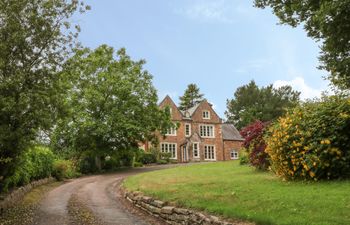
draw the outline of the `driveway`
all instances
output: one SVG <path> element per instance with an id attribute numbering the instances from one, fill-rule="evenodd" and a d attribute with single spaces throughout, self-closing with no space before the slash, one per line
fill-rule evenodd
<path id="1" fill-rule="evenodd" d="M 158 166 L 132 169 L 111 174 L 91 176 L 73 180 L 58 187 L 49 192 L 44 200 L 42 201 L 35 220 L 35 224 L 40 225 L 69 225 L 73 223 L 68 212 L 68 205 L 69 201 L 73 196 L 83 203 L 85 207 L 88 207 L 101 224 L 110 225 L 135 225 L 158 224 L 165 224 L 161 221 L 155 219 L 140 211 L 127 206 L 122 196 L 118 195 L 117 189 L 123 178 L 140 173 L 167 168 L 174 166 L 172 165 L 165 165 L 163 166 Z"/>

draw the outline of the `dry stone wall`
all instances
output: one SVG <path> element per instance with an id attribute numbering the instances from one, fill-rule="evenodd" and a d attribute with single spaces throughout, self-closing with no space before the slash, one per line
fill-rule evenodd
<path id="1" fill-rule="evenodd" d="M 8 208 L 12 207 L 15 205 L 25 197 L 23 196 L 34 188 L 38 186 L 42 185 L 55 181 L 55 179 L 51 177 L 43 179 L 36 181 L 34 181 L 26 185 L 15 190 L 4 196 L 0 196 L 0 213 L 4 210 Z"/>
<path id="2" fill-rule="evenodd" d="M 145 196 L 139 192 L 130 192 L 124 190 L 124 194 L 125 198 L 135 206 L 148 213 L 156 217 L 159 217 L 169 224 L 176 225 L 232 225 L 236 223 L 229 223 L 231 222 L 224 221 L 215 216 L 209 216 L 202 214 L 202 213 L 187 209 L 175 207 L 168 204 L 162 201 L 156 200 L 151 197 Z M 236 224 L 242 224 L 241 222 Z"/>

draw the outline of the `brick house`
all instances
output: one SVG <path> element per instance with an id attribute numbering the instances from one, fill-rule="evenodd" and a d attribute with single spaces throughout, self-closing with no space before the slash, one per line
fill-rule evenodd
<path id="1" fill-rule="evenodd" d="M 239 158 L 239 153 L 243 140 L 236 128 L 231 124 L 223 123 L 222 120 L 213 109 L 211 104 L 204 100 L 193 107 L 185 111 L 180 111 L 172 99 L 167 95 L 159 105 L 161 109 L 169 105 L 172 118 L 172 121 L 180 125 L 177 129 L 170 129 L 164 138 L 161 134 L 159 137 L 159 148 L 161 152 L 167 152 L 171 153 L 171 158 L 179 162 L 198 161 L 219 161 L 237 159 Z"/>

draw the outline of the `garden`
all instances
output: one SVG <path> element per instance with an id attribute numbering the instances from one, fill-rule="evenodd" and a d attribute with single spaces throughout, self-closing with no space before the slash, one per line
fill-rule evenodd
<path id="1" fill-rule="evenodd" d="M 125 188 L 135 191 L 139 191 L 159 199 L 172 202 L 180 206 L 197 209 L 230 218 L 247 220 L 262 224 L 350 224 L 350 199 L 348 194 L 350 189 L 350 98 L 341 96 L 329 96 L 319 100 L 302 103 L 274 121 L 268 122 L 256 121 L 241 129 L 241 134 L 245 139 L 240 161 L 212 163 L 175 168 L 143 174 L 128 178 L 124 184 Z"/>

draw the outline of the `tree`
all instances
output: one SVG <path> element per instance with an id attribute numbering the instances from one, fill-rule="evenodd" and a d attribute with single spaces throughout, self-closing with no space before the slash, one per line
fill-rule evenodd
<path id="1" fill-rule="evenodd" d="M 186 89 L 184 95 L 180 97 L 180 104 L 179 109 L 181 110 L 185 110 L 190 108 L 194 106 L 203 100 L 203 94 L 200 94 L 200 91 L 196 84 L 189 84 Z"/>
<path id="2" fill-rule="evenodd" d="M 57 101 L 55 87 L 57 78 L 57 74 L 69 51 L 75 44 L 74 40 L 79 30 L 78 26 L 70 29 L 69 19 L 77 9 L 84 11 L 84 5 L 79 1 L 51 0 L 42 1 L 38 0 L 1 0 L 0 5 L 0 127 L 0 183 L 12 174 L 20 156 L 35 138 L 39 129 L 43 130 L 51 127 L 52 118 L 56 112 L 53 102 Z"/>
<path id="3" fill-rule="evenodd" d="M 319 0 L 293 1 L 269 0 L 255 0 L 255 6 L 260 8 L 271 7 L 275 15 L 279 18 L 281 23 L 289 25 L 293 27 L 303 24 L 308 36 L 321 43 L 321 54 L 319 58 L 321 63 L 319 68 L 324 69 L 330 72 L 329 78 L 337 87 L 344 89 L 350 89 L 350 11 L 350 5 L 349 0 L 340 0 L 336 1 L 328 0 L 323 1 Z"/>
<path id="4" fill-rule="evenodd" d="M 227 109 L 225 113 L 228 121 L 234 124 L 239 129 L 248 125 L 257 120 L 260 120 L 264 122 L 270 121 L 277 118 L 285 113 L 287 109 L 294 106 L 298 104 L 299 100 L 300 92 L 295 91 L 289 86 L 283 86 L 279 88 L 273 88 L 272 84 L 265 87 L 259 88 L 253 80 L 249 84 L 241 86 L 235 91 L 233 99 L 227 100 Z"/>
<path id="5" fill-rule="evenodd" d="M 64 67 L 64 77 L 67 82 L 62 82 L 67 90 L 66 103 L 69 110 L 67 116 L 59 121 L 52 138 L 55 149 L 73 151 L 78 155 L 85 154 L 100 159 L 119 151 L 129 151 L 138 147 L 138 143 L 147 139 L 152 139 L 157 129 L 164 132 L 171 124 L 169 110 L 165 111 L 160 110 L 157 103 L 158 98 L 156 90 L 152 84 L 152 76 L 142 68 L 144 61 L 134 61 L 126 54 L 125 49 L 120 49 L 117 53 L 117 59 L 114 58 L 115 53 L 113 48 L 103 45 L 94 50 L 86 49 L 78 50 L 74 56 L 68 60 Z"/>
<path id="6" fill-rule="evenodd" d="M 269 157 L 267 153 L 265 152 L 266 146 L 265 140 L 263 139 L 264 137 L 265 132 L 269 125 L 269 123 L 267 122 L 262 122 L 258 120 L 254 122 L 243 128 L 242 129 L 240 133 L 245 140 L 243 143 L 243 147 L 248 151 L 249 159 L 250 164 L 255 167 L 259 169 L 264 170 L 268 169 L 269 165 L 270 165 L 269 161 Z"/>

